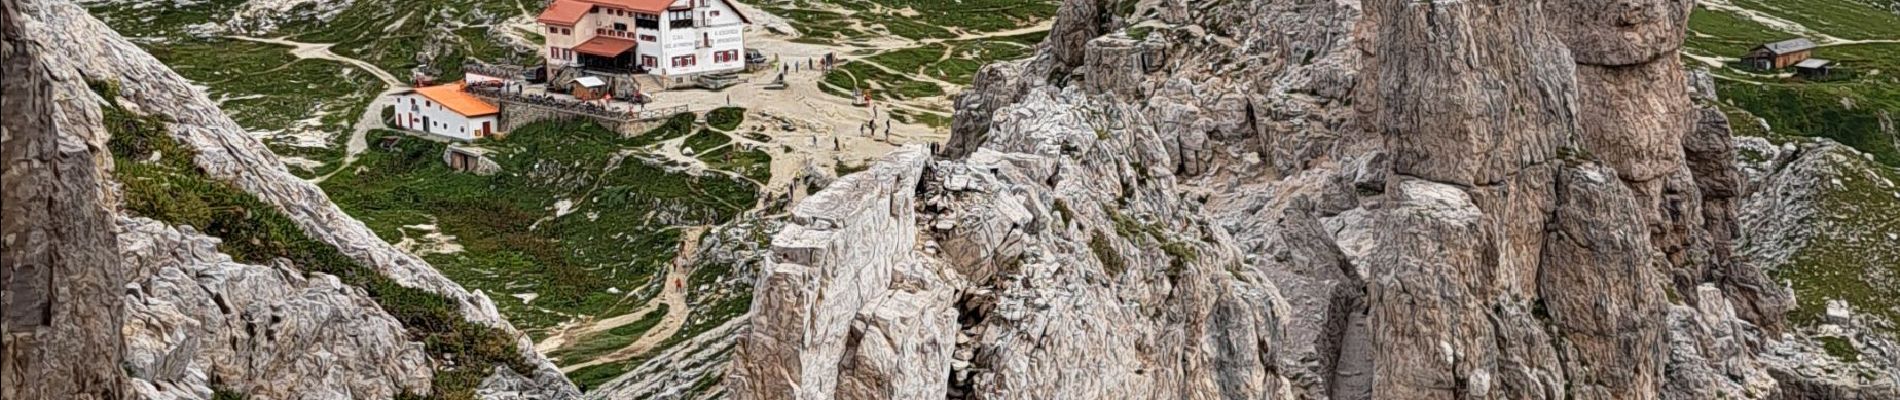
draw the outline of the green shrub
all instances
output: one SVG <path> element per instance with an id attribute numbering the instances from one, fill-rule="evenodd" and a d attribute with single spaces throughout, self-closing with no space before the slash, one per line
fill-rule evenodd
<path id="1" fill-rule="evenodd" d="M 707 113 L 707 124 L 717 130 L 726 131 L 734 131 L 744 121 L 745 115 L 745 109 L 740 107 L 723 107 L 712 110 Z"/>
<path id="2" fill-rule="evenodd" d="M 1844 362 L 1857 362 L 1860 354 L 1859 350 L 1855 348 L 1849 340 L 1845 338 L 1833 336 L 1826 336 L 1817 338 L 1821 343 L 1824 349 L 1827 353 Z"/>

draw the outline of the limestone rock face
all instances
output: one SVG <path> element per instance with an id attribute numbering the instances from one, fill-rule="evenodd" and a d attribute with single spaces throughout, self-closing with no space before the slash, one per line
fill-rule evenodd
<path id="1" fill-rule="evenodd" d="M 1663 57 L 1672 58 L 1684 39 L 1687 20 L 1694 2 L 1690 0 L 1634 0 L 1616 1 L 1554 0 L 1543 2 L 1553 29 L 1562 37 L 1578 63 L 1587 65 L 1610 66 L 1644 64 Z"/>
<path id="2" fill-rule="evenodd" d="M 1105 4 L 1104 0 L 1063 0 L 1057 11 L 1057 16 L 1049 35 L 1051 42 L 1056 44 L 1049 50 L 1059 64 L 1068 68 L 1081 66 L 1084 60 L 1086 43 L 1104 33 L 1104 19 L 1110 11 L 1104 9 Z"/>
<path id="3" fill-rule="evenodd" d="M 258 398 L 387 398 L 403 392 L 425 393 L 438 363 L 362 290 L 321 275 L 306 278 L 294 266 L 237 264 L 217 252 L 214 240 L 185 228 L 119 215 L 100 104 L 111 100 L 137 114 L 162 116 L 172 137 L 198 154 L 192 162 L 208 176 L 228 183 L 279 209 L 310 237 L 403 284 L 440 294 L 459 303 L 463 318 L 517 335 L 519 349 L 535 370 L 491 376 L 477 392 L 490 398 L 574 398 L 580 393 L 503 320 L 485 295 L 464 290 L 419 259 L 392 246 L 332 204 L 319 188 L 288 173 L 274 155 L 225 115 L 204 93 L 73 4 L 56 0 L 6 1 L 6 267 L 6 397 L 36 398 L 209 398 L 215 389 L 231 390 Z M 88 81 L 117 83 L 117 99 L 102 99 L 88 87 Z"/>
<path id="4" fill-rule="evenodd" d="M 1803 398 L 1841 393 L 1878 397 L 1890 385 L 1794 372 L 1796 360 L 1826 359 L 1803 333 L 1783 336 L 1788 297 L 1750 257 L 1788 255 L 1733 248 L 1757 229 L 1790 228 L 1799 218 L 1760 220 L 1748 215 L 1757 180 L 1772 183 L 1778 167 L 1736 165 L 1755 145 L 1733 140 L 1705 79 L 1692 79 L 1677 60 L 1690 2 L 1682 0 L 1502 2 L 1314 1 L 1138 2 L 1065 1 L 1054 31 L 1035 57 L 986 67 L 958 102 L 951 140 L 932 160 L 905 149 L 825 190 L 779 235 L 734 359 L 730 395 L 748 400 L 926 396 L 960 398 L 1614 399 Z M 1878 350 L 1885 342 L 1857 338 L 1855 346 Z M 1852 364 L 1863 371 L 1881 370 L 1884 361 Z M 1814 237 L 1792 228 L 1788 241 Z"/>
<path id="5" fill-rule="evenodd" d="M 126 313 L 124 329 L 128 372 L 136 393 L 144 398 L 205 398 L 210 394 L 199 392 L 213 385 L 259 398 L 388 398 L 404 392 L 421 393 L 430 389 L 431 367 L 420 343 L 408 341 L 401 325 L 358 288 L 341 284 L 335 277 L 320 275 L 308 279 L 288 265 L 266 266 L 239 264 L 217 250 L 219 240 L 144 218 L 122 218 L 118 221 L 121 257 L 132 268 L 125 295 Z"/>
<path id="6" fill-rule="evenodd" d="M 773 257 L 759 275 L 750 330 L 742 335 L 735 356 L 771 361 L 736 365 L 729 386 L 736 393 L 753 398 L 882 398 L 943 396 L 952 326 L 948 319 L 949 293 L 911 292 L 944 287 L 932 270 L 914 264 L 917 234 L 910 190 L 916 185 L 929 154 L 914 145 L 884 159 L 869 170 L 840 179 L 827 189 L 799 203 L 793 210 L 793 222 L 773 237 Z M 839 266 L 876 265 L 886 268 L 843 268 Z"/>
<path id="7" fill-rule="evenodd" d="M 118 258 L 111 217 L 112 199 L 103 166 L 111 159 L 103 145 L 105 133 L 97 124 L 72 124 L 56 100 L 71 95 L 69 83 L 73 76 L 47 60 L 59 48 L 46 46 L 25 36 L 33 22 L 22 15 L 22 6 L 17 0 L 5 0 L 0 18 L 0 57 L 5 69 L 0 102 L 0 174 L 7 188 L 0 196 L 0 235 L 4 236 L 0 259 L 0 327 L 5 345 L 0 354 L 0 398 L 120 399 L 128 393 L 120 367 L 125 346 L 118 336 L 124 308 L 118 293 L 126 274 Z M 96 108 L 88 116 L 98 119 Z"/>

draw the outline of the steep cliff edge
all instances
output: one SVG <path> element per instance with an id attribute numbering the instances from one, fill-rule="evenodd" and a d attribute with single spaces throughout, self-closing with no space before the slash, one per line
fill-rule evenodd
<path id="1" fill-rule="evenodd" d="M 47 398 L 92 397 L 209 398 L 216 393 L 236 393 L 258 398 L 389 398 L 403 394 L 495 398 L 573 398 L 579 392 L 498 314 L 487 296 L 466 291 L 414 257 L 391 246 L 337 208 L 316 187 L 287 173 L 276 157 L 250 137 L 198 89 L 74 5 L 61 1 L 11 1 L 6 2 L 7 277 L 6 397 Z M 16 176 L 35 184 L 13 191 Z"/>
<path id="2" fill-rule="evenodd" d="M 1800 372 L 1835 360 L 1784 320 L 1792 302 L 1786 290 L 1733 250 L 1744 235 L 1746 182 L 1724 116 L 1692 86 L 1677 57 L 1692 2 L 1683 0 L 1498 2 L 1239 1 L 1210 4 L 1069 0 L 1036 58 L 985 67 L 958 103 L 953 139 L 932 159 L 905 150 L 799 204 L 758 281 L 751 326 L 741 332 L 728 389 L 742 399 L 891 398 L 1467 398 L 1530 399 L 1877 398 L 1893 395 L 1891 364 L 1874 363 L 1866 379 Z"/>

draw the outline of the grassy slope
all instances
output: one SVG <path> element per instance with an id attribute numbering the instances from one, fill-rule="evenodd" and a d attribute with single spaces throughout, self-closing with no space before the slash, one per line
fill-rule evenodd
<path id="1" fill-rule="evenodd" d="M 1900 280 L 1900 241 L 1888 235 L 1900 234 L 1900 189 L 1892 185 L 1900 182 L 1900 172 L 1848 155 L 1835 159 L 1834 170 L 1842 172 L 1838 185 L 1831 182 L 1818 182 L 1827 189 L 1819 200 L 1820 212 L 1815 223 L 1831 228 L 1820 229 L 1811 244 L 1794 255 L 1789 264 L 1771 271 L 1777 281 L 1787 281 L 1793 285 L 1798 303 L 1788 317 L 1798 325 L 1821 324 L 1828 299 L 1843 299 L 1854 305 L 1856 313 L 1869 313 L 1883 317 L 1890 321 L 1900 321 Z"/>
<path id="2" fill-rule="evenodd" d="M 291 165 L 292 172 L 305 177 L 319 175 L 333 169 L 342 155 L 340 139 L 384 85 L 370 74 L 343 63 L 325 60 L 294 58 L 284 46 L 228 39 L 186 39 L 145 45 L 148 52 L 186 78 L 207 88 L 207 95 L 215 100 L 222 99 L 221 106 L 233 119 L 248 130 L 266 133 L 265 140 L 278 155 L 301 157 L 325 163 L 321 168 L 307 169 Z M 301 130 L 326 139 L 327 146 L 298 145 L 294 138 Z"/>
<path id="3" fill-rule="evenodd" d="M 361 156 L 359 171 L 346 171 L 325 182 L 325 189 L 337 203 L 391 242 L 403 238 L 403 226 L 433 224 L 466 248 L 463 253 L 427 255 L 430 262 L 456 281 L 496 296 L 504 314 L 532 334 L 576 315 L 618 316 L 642 304 L 645 298 L 630 298 L 630 293 L 641 293 L 671 261 L 679 245 L 676 225 L 722 224 L 753 204 L 758 189 L 752 184 L 712 173 L 694 177 L 642 161 L 639 146 L 647 140 L 622 138 L 591 123 L 548 122 L 523 127 L 505 139 L 486 143 L 503 172 L 487 177 L 449 171 L 440 159 L 443 144 L 404 137 L 395 151 L 372 151 Z M 573 211 L 556 217 L 556 203 L 569 201 Z M 508 296 L 528 293 L 540 296 L 528 304 Z M 630 154 L 610 169 L 618 152 Z M 384 136 L 402 136 L 392 132 L 380 132 Z"/>
<path id="4" fill-rule="evenodd" d="M 1837 78 L 1822 82 L 1810 82 L 1797 77 L 1778 78 L 1724 68 L 1715 73 L 1734 79 L 1717 81 L 1724 103 L 1765 119 L 1781 134 L 1830 138 L 1870 153 L 1889 166 L 1900 166 L 1900 151 L 1892 134 L 1881 130 L 1881 114 L 1900 115 L 1900 71 L 1900 43 L 1871 43 L 1828 46 L 1816 50 L 1815 56 L 1837 61 Z M 1764 12 L 1802 24 L 1823 34 L 1852 39 L 1900 39 L 1900 15 L 1850 1 L 1788 0 L 1736 0 L 1736 5 Z M 1759 43 L 1795 37 L 1734 13 L 1697 8 L 1691 17 L 1688 50 L 1704 56 L 1738 57 Z"/>

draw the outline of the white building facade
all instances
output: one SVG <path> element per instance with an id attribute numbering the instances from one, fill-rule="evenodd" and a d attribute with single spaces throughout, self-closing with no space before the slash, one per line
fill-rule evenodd
<path id="1" fill-rule="evenodd" d="M 462 91 L 462 84 L 456 83 L 420 88 L 397 97 L 393 123 L 402 129 L 430 134 L 459 140 L 470 141 L 499 134 L 498 107 Z"/>
<path id="2" fill-rule="evenodd" d="M 728 0 L 554 0 L 538 18 L 546 43 L 543 53 L 546 62 L 551 68 L 581 67 L 614 71 L 628 70 L 667 77 L 683 77 L 712 72 L 738 71 L 744 68 L 744 29 L 751 22 Z"/>

